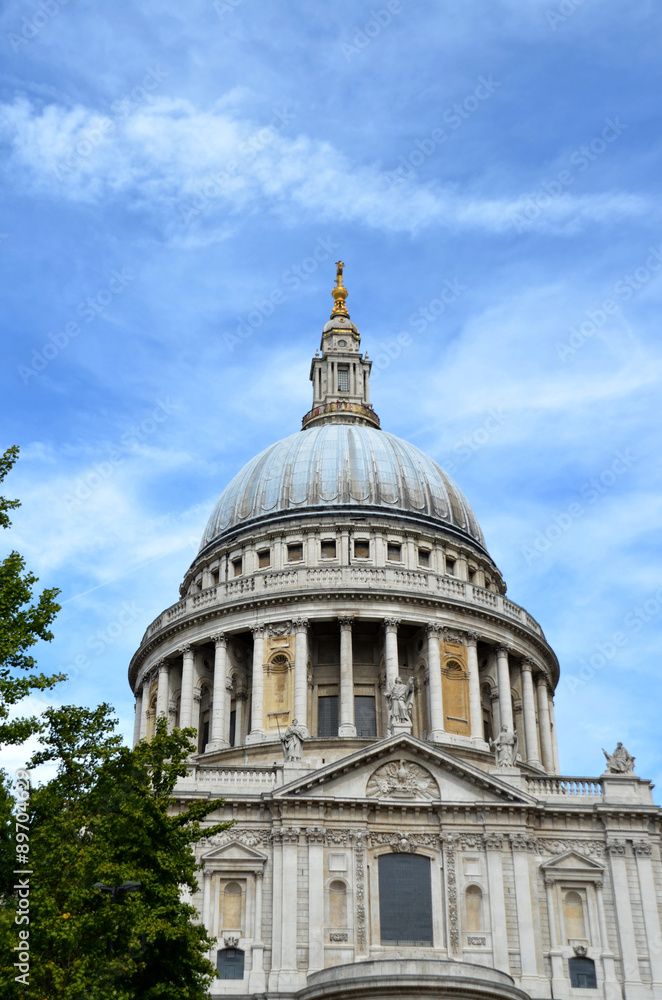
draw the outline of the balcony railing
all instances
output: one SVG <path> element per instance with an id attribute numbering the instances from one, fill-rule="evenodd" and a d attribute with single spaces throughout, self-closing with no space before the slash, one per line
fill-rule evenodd
<path id="1" fill-rule="evenodd" d="M 584 777 L 548 776 L 526 775 L 529 793 L 540 798 L 573 797 L 591 798 L 596 799 L 602 796 L 602 785 L 599 779 Z"/>
<path id="2" fill-rule="evenodd" d="M 268 569 L 216 584 L 198 593 L 189 595 L 160 614 L 148 627 L 143 638 L 143 642 L 181 618 L 240 599 L 296 591 L 311 593 L 333 589 L 351 589 L 359 585 L 380 590 L 440 594 L 471 606 L 489 609 L 515 621 L 544 639 L 544 634 L 539 624 L 523 608 L 499 594 L 455 578 L 424 571 L 409 571 L 391 567 L 353 566 L 290 566 L 281 570 Z"/>

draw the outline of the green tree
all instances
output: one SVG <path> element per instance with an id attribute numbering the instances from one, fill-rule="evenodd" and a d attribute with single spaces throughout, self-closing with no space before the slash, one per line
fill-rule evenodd
<path id="1" fill-rule="evenodd" d="M 32 589 L 39 579 L 26 569 L 25 561 L 18 552 L 12 551 L 0 564 L 0 744 L 21 744 L 41 727 L 37 716 L 9 719 L 11 708 L 34 691 L 49 690 L 66 676 L 62 674 L 47 675 L 36 671 L 36 661 L 27 651 L 40 640 L 52 641 L 53 635 L 49 628 L 60 608 L 55 599 L 60 591 L 54 588 L 45 589 L 36 601 Z M 18 459 L 19 449 L 15 446 L 8 449 L 0 458 L 0 484 Z M 20 501 L 0 497 L 0 527 L 7 528 L 12 524 L 7 512 L 20 506 Z"/>
<path id="2" fill-rule="evenodd" d="M 30 867 L 33 871 L 31 942 L 32 964 L 28 997 L 61 1000 L 204 1000 L 215 970 L 205 955 L 213 943 L 197 920 L 197 910 L 181 900 L 181 890 L 197 891 L 195 854 L 192 845 L 232 824 L 202 825 L 206 817 L 224 803 L 218 800 L 179 805 L 172 795 L 177 779 L 186 775 L 193 730 L 178 730 L 168 734 L 165 718 L 157 720 L 155 737 L 131 749 L 121 745 L 109 705 L 102 705 L 92 711 L 71 706 L 46 710 L 42 747 L 29 766 L 55 760 L 59 768 L 56 777 L 31 793 Z M 95 882 L 116 887 L 126 882 L 140 882 L 140 891 L 119 894 L 113 904 L 109 895 L 94 889 Z M 24 988 L 15 986 L 9 962 L 0 976 L 2 997 L 25 996 Z"/>

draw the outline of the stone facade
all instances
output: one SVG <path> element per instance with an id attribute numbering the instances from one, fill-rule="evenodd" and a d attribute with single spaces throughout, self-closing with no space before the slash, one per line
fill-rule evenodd
<path id="1" fill-rule="evenodd" d="M 222 495 L 176 602 L 149 626 L 128 671 L 136 699 L 135 739 L 150 738 L 157 715 L 198 731 L 198 751 L 176 793 L 182 802 L 206 796 L 225 800 L 208 821 L 234 820 L 231 830 L 199 843 L 200 889 L 194 902 L 216 945 L 210 957 L 222 970 L 211 996 L 353 997 L 466 996 L 662 1000 L 660 810 L 653 804 L 650 784 L 613 760 L 600 778 L 561 776 L 552 697 L 560 674 L 557 660 L 537 621 L 510 599 L 468 504 L 456 486 L 426 456 L 382 431 L 369 399 L 370 364 L 348 313 L 339 265 L 334 309 L 311 369 L 315 402 L 302 431 L 251 462 Z M 284 759 L 280 738 L 296 718 L 303 746 L 301 759 Z M 386 708 L 397 678 L 402 677 L 398 719 Z"/>

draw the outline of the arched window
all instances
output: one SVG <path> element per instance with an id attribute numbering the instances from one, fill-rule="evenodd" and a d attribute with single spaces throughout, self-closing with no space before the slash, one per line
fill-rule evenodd
<path id="1" fill-rule="evenodd" d="M 221 921 L 223 930 L 236 930 L 241 929 L 242 921 L 242 889 L 238 882 L 229 882 L 223 887 L 221 904 L 222 908 L 222 917 Z"/>
<path id="2" fill-rule="evenodd" d="M 569 891 L 564 894 L 563 901 L 563 913 L 567 939 L 586 939 L 586 934 L 583 901 L 579 892 L 575 891 Z"/>
<path id="3" fill-rule="evenodd" d="M 335 929 L 344 929 L 347 925 L 347 896 L 345 883 L 340 880 L 334 880 L 329 886 L 329 925 Z"/>
<path id="4" fill-rule="evenodd" d="M 218 979 L 235 980 L 243 979 L 244 975 L 244 952 L 236 948 L 226 948 L 217 952 L 217 961 Z"/>
<path id="5" fill-rule="evenodd" d="M 404 853 L 396 853 L 379 856 L 379 900 L 381 944 L 403 946 L 433 946 L 430 859 L 420 855 Z"/>
<path id="6" fill-rule="evenodd" d="M 466 888 L 465 895 L 465 906 L 466 930 L 470 932 L 474 932 L 482 930 L 482 891 L 479 886 L 471 885 Z"/>
<path id="7" fill-rule="evenodd" d="M 593 989 L 597 988 L 597 983 L 595 965 L 594 960 L 587 958 L 571 958 L 569 961 L 569 970 L 571 987 L 584 989 L 589 988 Z"/>

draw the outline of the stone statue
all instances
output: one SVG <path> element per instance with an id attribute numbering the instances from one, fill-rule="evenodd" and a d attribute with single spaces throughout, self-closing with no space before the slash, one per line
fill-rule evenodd
<path id="1" fill-rule="evenodd" d="M 610 773 L 623 774 L 633 774 L 635 758 L 631 756 L 621 742 L 618 742 L 615 750 L 610 756 L 604 748 L 602 749 L 607 761 L 607 771 Z"/>
<path id="2" fill-rule="evenodd" d="M 306 734 L 305 729 L 298 724 L 298 720 L 295 718 L 292 723 L 285 731 L 281 737 L 281 741 L 285 760 L 302 760 L 303 754 L 303 745 Z"/>
<path id="3" fill-rule="evenodd" d="M 499 734 L 495 740 L 490 739 L 489 744 L 490 748 L 495 754 L 496 763 L 498 767 L 514 767 L 516 761 L 518 746 L 518 739 L 516 734 L 509 730 L 506 724 L 504 723 Z"/>
<path id="4" fill-rule="evenodd" d="M 386 694 L 387 706 L 389 714 L 389 725 L 401 723 L 411 723 L 411 718 L 414 690 L 414 678 L 410 677 L 406 686 L 398 675 L 390 690 Z"/>

